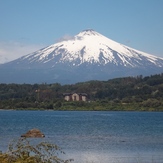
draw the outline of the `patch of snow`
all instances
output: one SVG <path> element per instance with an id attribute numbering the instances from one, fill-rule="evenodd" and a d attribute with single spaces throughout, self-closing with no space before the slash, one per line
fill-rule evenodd
<path id="1" fill-rule="evenodd" d="M 102 64 L 104 65 L 110 63 L 117 65 L 121 64 L 121 65 L 133 67 L 141 65 L 144 59 L 148 61 L 157 66 L 163 66 L 163 58 L 160 58 L 137 50 L 116 42 L 110 39 L 91 29 L 87 30 L 85 30 L 81 32 L 72 39 L 62 41 L 47 47 L 31 54 L 28 54 L 20 59 L 24 60 L 28 59 L 31 63 L 34 62 L 40 62 L 45 63 L 49 62 L 53 60 L 55 63 L 55 58 L 60 55 L 60 60 L 58 61 L 57 59 L 56 63 L 60 62 L 72 62 L 72 65 L 75 66 L 79 65 L 85 62 Z M 117 54 L 117 56 L 114 55 Z"/>

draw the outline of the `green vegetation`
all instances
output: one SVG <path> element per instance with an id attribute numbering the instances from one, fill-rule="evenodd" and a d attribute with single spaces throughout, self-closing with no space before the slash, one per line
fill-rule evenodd
<path id="1" fill-rule="evenodd" d="M 30 144 L 30 141 L 26 139 L 22 139 L 22 138 L 17 141 L 14 140 L 9 146 L 8 151 L 9 152 L 3 153 L 1 151 L 0 156 L 0 162 L 3 163 L 68 163 L 74 160 L 70 159 L 68 160 L 64 160 L 58 157 L 59 154 L 64 154 L 64 153 L 57 145 L 44 142 L 37 144 L 36 145 Z"/>
<path id="2" fill-rule="evenodd" d="M 20 84 L 0 84 L 0 109 L 21 109 L 25 110 L 28 109 L 35 110 L 33 109 L 43 110 L 47 109 L 60 110 L 127 110 L 150 111 L 163 111 L 163 74 L 154 75 L 145 77 L 140 76 L 132 77 L 118 78 L 106 81 L 91 81 L 79 83 L 68 85 L 62 85 L 58 83 L 50 84 Z M 88 93 L 88 102 L 82 102 L 64 101 L 63 93 L 73 93 L 71 92 L 82 93 Z"/>

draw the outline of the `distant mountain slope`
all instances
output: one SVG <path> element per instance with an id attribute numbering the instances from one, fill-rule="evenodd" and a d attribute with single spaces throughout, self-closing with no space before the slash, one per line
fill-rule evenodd
<path id="1" fill-rule="evenodd" d="M 54 82 L 65 83 L 73 83 L 82 81 L 93 80 L 105 80 L 117 77 L 129 76 L 142 75 L 148 75 L 156 73 L 163 73 L 163 59 L 134 49 L 121 44 L 114 41 L 104 36 L 93 30 L 84 30 L 70 40 L 59 42 L 57 43 L 17 59 L 11 62 L 1 65 L 0 66 L 0 74 L 3 78 L 0 79 L 0 82 L 5 82 L 9 83 L 13 82 L 20 83 L 38 83 L 45 82 L 50 83 Z"/>

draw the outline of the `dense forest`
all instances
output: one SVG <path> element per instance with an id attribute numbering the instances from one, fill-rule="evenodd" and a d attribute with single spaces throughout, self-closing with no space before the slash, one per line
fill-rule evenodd
<path id="1" fill-rule="evenodd" d="M 24 110 L 28 109 L 33 110 L 39 109 L 38 110 L 50 109 L 57 110 L 125 110 L 148 111 L 163 111 L 163 74 L 159 74 L 150 76 L 142 77 L 144 76 L 130 77 L 112 79 L 107 81 L 92 81 L 84 82 L 68 85 L 62 85 L 58 83 L 50 84 L 43 83 L 41 84 L 0 84 L 0 109 L 13 109 L 18 110 L 22 109 Z M 63 95 L 65 93 L 75 93 L 86 93 L 88 96 L 86 102 L 81 102 L 65 101 Z"/>

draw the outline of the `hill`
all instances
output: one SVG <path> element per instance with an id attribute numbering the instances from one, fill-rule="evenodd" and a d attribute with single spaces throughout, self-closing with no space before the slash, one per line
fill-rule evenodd
<path id="1" fill-rule="evenodd" d="M 150 76 L 143 77 L 141 76 L 133 77 L 117 78 L 106 81 L 98 81 L 96 80 L 68 85 L 62 85 L 58 83 L 50 84 L 0 84 L 0 109 L 39 109 L 68 110 L 134 110 L 159 111 L 163 111 L 163 74 L 158 74 Z M 85 93 L 88 95 L 87 102 L 78 101 L 68 101 L 68 102 L 64 100 L 63 93 Z"/>

